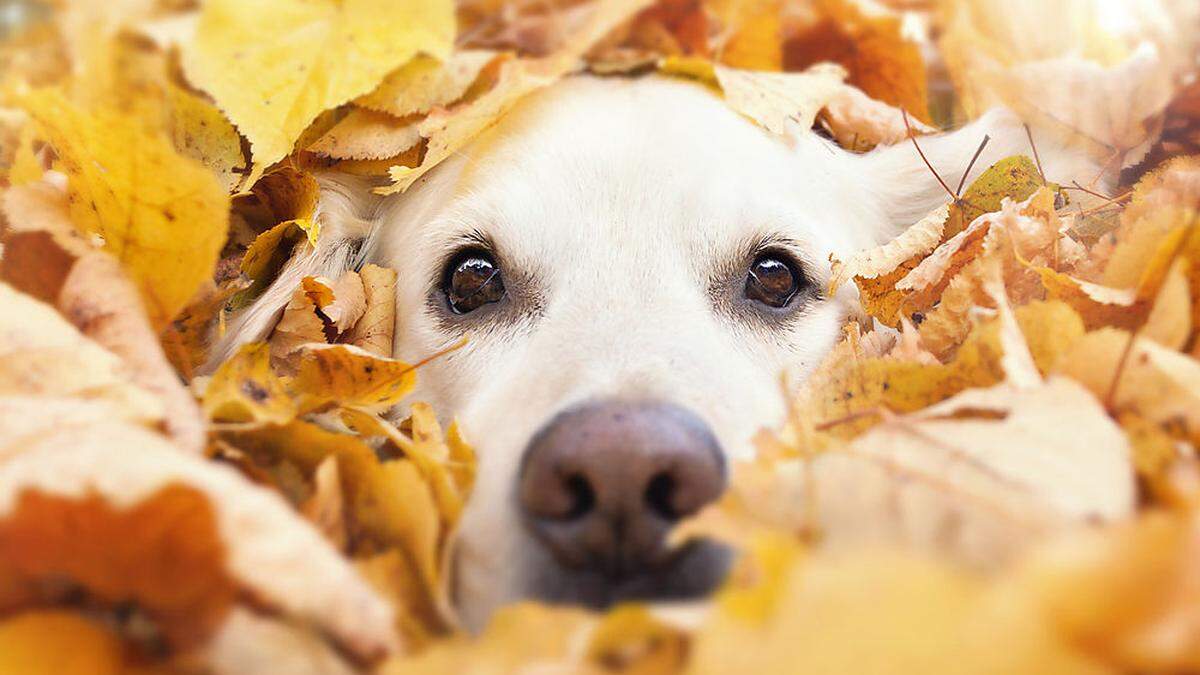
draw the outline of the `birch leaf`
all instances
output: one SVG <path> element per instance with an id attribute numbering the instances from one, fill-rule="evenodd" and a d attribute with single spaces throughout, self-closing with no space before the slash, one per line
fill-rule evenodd
<path id="1" fill-rule="evenodd" d="M 283 0 L 213 0 L 205 4 L 194 40 L 184 52 L 184 66 L 189 79 L 212 95 L 219 106 L 250 141 L 256 166 L 267 167 L 290 153 L 297 139 L 320 113 L 373 90 L 387 74 L 423 52 L 439 58 L 448 57 L 454 36 L 454 8 L 450 0 L 402 0 L 381 4 L 367 0 L 310 0 L 300 3 Z"/>

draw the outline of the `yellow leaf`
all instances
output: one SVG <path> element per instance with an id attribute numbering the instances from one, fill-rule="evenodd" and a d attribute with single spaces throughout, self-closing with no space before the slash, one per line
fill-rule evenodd
<path id="1" fill-rule="evenodd" d="M 360 271 L 366 299 L 366 309 L 345 338 L 348 343 L 362 348 L 376 355 L 387 357 L 392 355 L 395 326 L 396 294 L 395 289 L 397 274 L 394 270 L 367 263 Z"/>
<path id="2" fill-rule="evenodd" d="M 427 113 L 438 107 L 448 106 L 463 98 L 485 69 L 504 56 L 496 52 L 480 50 L 462 50 L 456 52 L 444 62 L 424 56 L 418 56 L 398 70 L 387 76 L 377 89 L 355 101 L 358 106 L 398 117 Z"/>
<path id="3" fill-rule="evenodd" d="M 950 206 L 946 204 L 937 208 L 888 243 L 873 249 L 865 249 L 856 253 L 843 262 L 837 259 L 832 260 L 831 278 L 829 284 L 829 293 L 833 294 L 848 280 L 855 278 L 872 279 L 891 274 L 915 257 L 920 258 L 932 252 L 942 241 Z M 914 263 L 902 272 L 907 274 Z"/>
<path id="4" fill-rule="evenodd" d="M 786 673 L 921 673 L 944 675 L 967 673 L 1052 672 L 1067 675 L 1100 675 L 1105 672 L 1071 643 L 1050 633 L 1033 603 L 1015 591 L 994 598 L 976 575 L 932 558 L 890 551 L 859 551 L 811 556 L 774 554 L 774 568 L 770 574 L 753 569 L 772 559 L 760 551 L 747 563 L 749 583 L 729 586 L 719 594 L 713 614 L 693 637 L 688 675 L 701 675 L 737 672 Z M 772 603 L 750 602 L 758 598 L 770 598 Z"/>
<path id="5" fill-rule="evenodd" d="M 992 165 L 970 184 L 957 203 L 953 204 L 945 235 L 948 239 L 963 230 L 983 214 L 999 211 L 1005 198 L 1018 202 L 1024 202 L 1045 184 L 1033 159 L 1023 155 L 1016 155 L 1001 160 Z"/>
<path id="6" fill-rule="evenodd" d="M 394 359 L 377 356 L 360 348 L 343 344 L 330 345 L 309 345 L 303 348 L 298 373 L 293 382 L 294 389 L 302 395 L 302 408 L 308 410 L 330 402 L 345 406 L 370 410 L 384 409 L 397 404 L 410 392 L 415 384 L 415 369 L 408 364 Z"/>
<path id="7" fill-rule="evenodd" d="M 265 343 L 246 344 L 231 358 L 222 364 L 213 375 L 204 390 L 203 399 L 204 412 L 209 419 L 216 422 L 285 424 L 295 418 L 298 410 L 289 395 L 283 381 L 270 369 L 269 348 Z"/>
<path id="8" fill-rule="evenodd" d="M 205 3 L 195 39 L 183 53 L 187 77 L 210 94 L 251 142 L 255 165 L 265 168 L 288 155 L 305 128 L 322 112 L 373 90 L 387 74 L 422 52 L 441 58 L 449 55 L 454 37 L 454 7 L 450 0 L 400 0 L 382 4 L 369 0 L 310 0 L 300 3 L 283 0 L 215 0 Z"/>
<path id="9" fill-rule="evenodd" d="M 783 66 L 781 0 L 727 0 L 721 3 L 712 3 L 730 35 L 721 47 L 719 53 L 720 62 L 730 67 L 749 70 L 770 71 L 779 71 Z"/>
<path id="10" fill-rule="evenodd" d="M 913 134 L 934 133 L 934 128 L 913 117 L 906 126 L 902 110 L 868 96 L 856 86 L 846 85 L 827 104 L 822 114 L 822 118 L 840 145 L 854 152 L 864 152 L 880 145 L 891 145 L 906 141 L 911 127 Z"/>
<path id="11" fill-rule="evenodd" d="M 419 164 L 413 167 L 401 165 L 394 166 L 388 171 L 394 183 L 377 191 L 381 194 L 404 192 L 424 174 L 457 152 L 479 134 L 492 126 L 524 97 L 552 84 L 579 67 L 580 58 L 617 26 L 650 4 L 652 0 L 598 0 L 583 24 L 564 38 L 560 49 L 547 57 L 535 59 L 516 59 L 502 63 L 495 85 L 477 98 L 448 110 L 436 110 L 419 124 L 420 135 L 427 139 L 427 151 Z"/>
<path id="12" fill-rule="evenodd" d="M 380 190 L 383 195 L 406 190 L 422 175 L 451 156 L 479 134 L 492 126 L 524 97 L 557 81 L 575 67 L 574 59 L 547 59 L 538 60 L 518 59 L 503 64 L 495 87 L 474 100 L 454 109 L 436 111 L 421 121 L 418 128 L 421 136 L 428 139 L 425 157 L 417 167 L 395 166 L 388 170 L 394 184 Z"/>
<path id="13" fill-rule="evenodd" d="M 9 185 L 18 186 L 39 180 L 45 172 L 41 161 L 34 152 L 35 129 L 33 125 L 26 124 L 22 127 L 16 140 L 16 146 L 11 166 L 8 168 L 7 175 Z"/>
<path id="14" fill-rule="evenodd" d="M 178 154 L 165 139 L 145 132 L 134 120 L 109 113 L 85 114 L 55 91 L 43 91 L 30 96 L 26 103 L 38 127 L 58 154 L 60 167 L 68 176 L 71 218 L 82 231 L 102 237 L 105 249 L 114 255 L 138 284 L 154 326 L 161 329 L 191 300 L 204 281 L 210 278 L 226 236 L 229 202 L 227 194 L 208 169 Z"/>
<path id="15" fill-rule="evenodd" d="M 171 111 L 168 122 L 170 135 L 176 149 L 184 155 L 202 163 L 215 173 L 227 191 L 231 191 L 242 179 L 247 162 L 242 150 L 241 139 L 237 131 L 220 110 L 208 101 L 173 84 L 169 84 L 167 90 Z"/>
<path id="16" fill-rule="evenodd" d="M 789 37 L 784 46 L 783 62 L 786 69 L 797 70 L 825 62 L 837 63 L 847 70 L 849 83 L 860 88 L 871 97 L 905 110 L 922 121 L 929 121 L 925 60 L 919 44 L 907 38 L 902 29 L 901 19 L 893 13 L 867 14 L 857 3 L 846 0 L 818 0 L 813 3 L 816 16 L 804 29 Z"/>
<path id="17" fill-rule="evenodd" d="M 121 675 L 124 671 L 123 647 L 119 638 L 109 629 L 76 613 L 60 611 L 23 612 L 0 621 L 0 672 L 24 675 Z"/>
<path id="18" fill-rule="evenodd" d="M 728 105 L 772 133 L 782 135 L 791 128 L 807 133 L 820 110 L 839 93 L 845 74 L 844 68 L 831 64 L 818 64 L 801 73 L 770 73 L 735 69 L 694 58 L 670 57 L 661 62 L 660 69 L 665 73 L 690 77 L 715 86 L 722 92 Z"/>
<path id="19" fill-rule="evenodd" d="M 508 606 L 497 611 L 479 640 L 473 642 L 461 636 L 440 643 L 416 657 L 393 659 L 382 664 L 378 671 L 379 675 L 448 675 L 454 673 L 516 673 L 532 664 L 544 665 L 553 672 L 588 672 L 573 648 L 577 644 L 582 644 L 596 624 L 594 615 L 575 607 L 555 607 L 527 602 Z"/>
<path id="20" fill-rule="evenodd" d="M 293 246 L 302 238 L 303 232 L 298 220 L 287 220 L 258 235 L 246 251 L 240 264 L 241 270 L 254 284 L 251 288 L 251 292 L 264 288 L 271 281 L 272 272 L 277 272 L 290 256 Z"/>
<path id="21" fill-rule="evenodd" d="M 422 139 L 417 120 L 413 118 L 398 118 L 389 114 L 361 108 L 352 110 L 326 133 L 306 148 L 311 152 L 335 159 L 352 159 L 356 160 L 392 158 L 409 150 L 419 143 Z"/>
<path id="22" fill-rule="evenodd" d="M 442 522 L 447 529 L 453 529 L 457 524 L 474 483 L 476 469 L 474 451 L 461 438 L 454 424 L 444 436 L 431 406 L 424 403 L 414 403 L 410 415 L 404 426 L 411 432 L 409 437 L 387 421 L 353 409 L 342 410 L 342 419 L 353 430 L 363 435 L 384 437 L 395 444 L 418 468 L 431 488 L 437 503 Z"/>

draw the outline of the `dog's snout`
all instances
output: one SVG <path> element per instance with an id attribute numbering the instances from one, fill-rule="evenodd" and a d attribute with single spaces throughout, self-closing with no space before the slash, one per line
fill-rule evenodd
<path id="1" fill-rule="evenodd" d="M 583 405 L 558 415 L 534 437 L 525 453 L 519 481 L 519 503 L 528 526 L 564 566 L 591 569 L 613 576 L 632 576 L 654 568 L 669 556 L 664 542 L 672 525 L 720 496 L 725 484 L 725 465 L 718 443 L 707 425 L 695 415 L 673 404 L 607 401 Z"/>

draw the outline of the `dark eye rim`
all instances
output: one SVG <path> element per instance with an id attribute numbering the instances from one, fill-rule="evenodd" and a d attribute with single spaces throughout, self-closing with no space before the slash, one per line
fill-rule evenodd
<path id="1" fill-rule="evenodd" d="M 457 316 L 464 317 L 475 314 L 489 307 L 500 304 L 507 296 L 502 266 L 497 255 L 488 247 L 473 245 L 458 250 L 448 257 L 443 265 L 438 288 L 439 293 L 448 311 Z M 451 291 L 453 280 L 453 276 L 463 263 L 474 258 L 486 259 L 495 269 L 493 277 L 500 284 L 500 296 L 496 299 L 465 310 L 460 308 L 453 299 Z"/>
<path id="2" fill-rule="evenodd" d="M 775 313 L 789 312 L 799 300 L 807 296 L 814 284 L 804 271 L 804 265 L 790 250 L 774 247 L 768 247 L 755 252 L 748 262 L 741 291 L 742 299 L 760 310 Z M 781 262 L 791 274 L 793 285 L 788 297 L 779 305 L 768 303 L 750 295 L 748 289 L 752 279 L 753 270 L 763 259 L 772 259 Z"/>

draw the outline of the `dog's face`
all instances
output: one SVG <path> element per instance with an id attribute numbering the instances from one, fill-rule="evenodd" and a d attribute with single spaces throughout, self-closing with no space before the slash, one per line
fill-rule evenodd
<path id="1" fill-rule="evenodd" d="M 705 592 L 721 577 L 722 555 L 705 545 L 667 552 L 664 539 L 673 524 L 721 494 L 729 460 L 750 455 L 755 431 L 779 423 L 786 409 L 783 382 L 801 379 L 832 348 L 853 298 L 826 295 L 830 253 L 846 254 L 884 240 L 946 199 L 934 179 L 907 145 L 856 157 L 802 129 L 788 140 L 773 137 L 733 112 L 701 86 L 663 79 L 613 80 L 575 78 L 533 97 L 403 195 L 373 202 L 368 189 L 328 176 L 322 215 L 336 224 L 339 211 L 369 220 L 373 231 L 364 248 L 365 258 L 398 270 L 396 356 L 414 361 L 470 335 L 467 346 L 423 368 L 415 396 L 458 421 L 479 456 L 477 487 L 464 518 L 456 556 L 456 601 L 469 625 L 479 626 L 499 604 L 525 597 L 599 605 L 630 597 L 681 597 Z M 957 133 L 925 140 L 926 152 L 954 183 L 986 131 L 994 138 L 979 166 L 1026 149 L 1024 133 L 1008 117 L 991 116 Z M 335 242 L 311 258 L 326 267 L 349 264 Z M 286 298 L 296 279 L 280 279 L 274 301 Z"/>
<path id="2" fill-rule="evenodd" d="M 701 590 L 717 575 L 707 550 L 672 557 L 657 549 L 670 522 L 719 494 L 727 457 L 746 456 L 753 431 L 779 420 L 785 409 L 780 378 L 786 369 L 802 371 L 813 366 L 836 340 L 846 305 L 826 296 L 829 253 L 871 243 L 862 238 L 873 215 L 868 202 L 837 187 L 856 179 L 819 164 L 798 172 L 797 150 L 761 131 L 697 86 L 682 83 L 575 80 L 525 106 L 438 174 L 398 209 L 424 211 L 421 226 L 386 229 L 374 255 L 399 270 L 398 355 L 415 359 L 470 335 L 468 346 L 424 368 L 418 396 L 455 415 L 479 454 L 479 483 L 462 527 L 457 596 L 468 619 L 477 622 L 499 603 L 526 595 L 597 603 L 654 590 L 678 595 Z M 829 148 L 813 141 L 814 160 Z M 398 221 L 414 220 L 413 213 L 396 213 Z M 530 443 L 541 432 L 541 448 Z"/>

